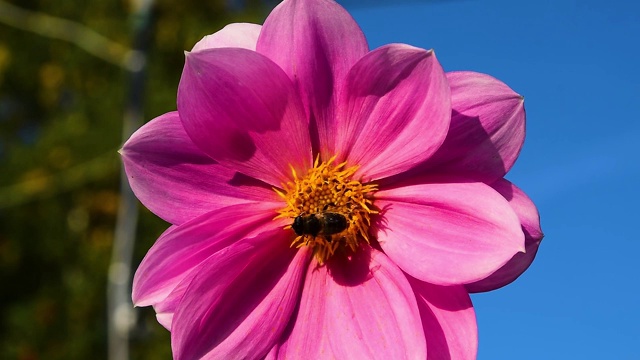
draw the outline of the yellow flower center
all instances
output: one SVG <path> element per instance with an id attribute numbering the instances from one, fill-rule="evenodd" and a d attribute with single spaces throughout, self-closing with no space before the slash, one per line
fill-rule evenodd
<path id="1" fill-rule="evenodd" d="M 376 184 L 363 184 L 359 181 L 351 178 L 359 166 L 346 167 L 346 162 L 334 165 L 335 156 L 321 164 L 318 156 L 313 166 L 304 177 L 299 178 L 294 168 L 292 171 L 294 180 L 283 185 L 283 190 L 274 189 L 286 202 L 287 206 L 278 211 L 279 215 L 275 218 L 289 218 L 293 222 L 284 229 L 292 229 L 297 235 L 290 246 L 299 248 L 303 246 L 311 247 L 318 262 L 322 264 L 333 255 L 348 250 L 355 251 L 362 240 L 369 242 L 368 231 L 370 224 L 370 215 L 377 212 L 372 207 L 372 193 L 377 190 Z"/>

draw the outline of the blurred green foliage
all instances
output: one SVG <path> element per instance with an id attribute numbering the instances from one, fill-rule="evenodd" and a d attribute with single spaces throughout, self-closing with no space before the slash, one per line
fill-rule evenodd
<path id="1" fill-rule="evenodd" d="M 71 44 L 0 24 L 0 282 L 0 359 L 105 359 L 107 347 L 106 283 L 119 198 L 118 181 L 120 162 L 116 151 L 121 145 L 122 119 L 127 98 L 128 74 L 125 70 L 95 57 Z M 224 0 L 158 0 L 154 6 L 153 17 L 155 24 L 150 48 L 145 95 L 145 119 L 149 119 L 175 109 L 176 90 L 183 64 L 183 52 L 205 35 L 216 31 L 229 22 L 261 22 L 267 10 L 257 2 L 247 1 L 244 10 L 229 10 Z M 130 46 L 132 37 L 131 5 L 128 1 L 38 0 L 14 0 L 8 2 L 22 8 L 78 22 L 122 45 Z M 132 335 L 131 352 L 133 359 L 162 359 L 171 357 L 169 333 L 156 322 L 153 310 L 139 309 L 139 323 Z M 153 242 L 168 225 L 143 208 L 139 223 L 134 264 L 135 268 Z"/>

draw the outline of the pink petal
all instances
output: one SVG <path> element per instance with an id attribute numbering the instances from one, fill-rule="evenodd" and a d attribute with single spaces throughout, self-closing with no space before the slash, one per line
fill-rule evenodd
<path id="1" fill-rule="evenodd" d="M 457 182 L 453 179 L 430 179 L 422 184 L 403 186 L 377 191 L 375 203 L 381 210 L 380 216 L 374 221 L 373 230 L 383 250 L 399 267 L 412 276 L 429 283 L 441 285 L 459 285 L 483 279 L 494 272 L 520 251 L 524 251 L 524 237 L 517 217 L 507 201 L 494 190 L 484 183 L 469 183 Z"/>
<path id="2" fill-rule="evenodd" d="M 291 82 L 278 66 L 265 57 L 255 52 L 239 48 L 218 48 L 188 54 L 178 91 L 178 110 L 184 127 L 188 135 L 201 150 L 223 165 L 278 187 L 291 177 L 290 165 L 301 171 L 310 167 L 312 162 L 312 155 L 307 122 L 302 106 Z"/>
<path id="3" fill-rule="evenodd" d="M 197 266 L 214 253 L 255 232 L 282 226 L 284 224 L 272 220 L 281 204 L 277 203 L 255 203 L 251 204 L 241 204 L 217 210 L 203 215 L 179 226 L 170 227 L 156 242 L 148 252 L 134 275 L 132 296 L 135 306 L 155 305 L 165 300 L 181 281 L 187 277 L 192 276 L 192 272 Z"/>
<path id="4" fill-rule="evenodd" d="M 297 305 L 305 272 L 312 253 L 306 249 L 300 251 L 290 248 L 291 235 L 280 228 L 238 243 L 212 256 L 190 284 L 174 316 L 171 332 L 175 359 L 197 359 L 262 358 L 271 349 L 280 337 Z"/>
<path id="5" fill-rule="evenodd" d="M 280 340 L 270 351 L 267 358 L 272 359 L 301 359 L 305 358 L 314 359 L 336 359 L 329 345 L 328 338 L 329 334 L 325 322 L 328 318 L 325 313 L 326 309 L 325 303 L 330 279 L 328 275 L 326 266 L 319 266 L 316 260 L 311 260 L 303 286 L 300 302 L 297 311 L 293 314 L 290 324 Z"/>
<path id="6" fill-rule="evenodd" d="M 200 51 L 213 48 L 230 47 L 237 47 L 251 50 L 255 50 L 258 37 L 262 28 L 260 25 L 249 23 L 232 23 L 215 33 L 206 36 L 194 45 L 192 52 Z"/>
<path id="7" fill-rule="evenodd" d="M 544 237 L 540 224 L 540 217 L 537 208 L 533 202 L 522 190 L 506 179 L 499 179 L 499 180 L 490 185 L 498 192 L 506 199 L 507 199 L 519 218 L 528 243 L 540 241 Z"/>
<path id="8" fill-rule="evenodd" d="M 348 12 L 334 1 L 324 0 L 285 0 L 274 9 L 265 21 L 257 46 L 257 51 L 265 55 L 277 63 L 294 82 L 304 104 L 307 113 L 314 122 L 312 126 L 316 129 L 320 148 L 327 153 L 322 155 L 335 155 L 333 145 L 337 127 L 335 113 L 337 90 L 352 65 L 368 51 L 368 46 L 363 33 L 355 21 Z"/>
<path id="9" fill-rule="evenodd" d="M 157 321 L 164 327 L 168 330 L 170 331 L 171 329 L 172 321 L 174 313 L 170 312 L 171 313 L 157 313 L 156 316 Z"/>
<path id="10" fill-rule="evenodd" d="M 517 254 L 501 268 L 487 278 L 474 283 L 465 285 L 469 292 L 482 292 L 494 290 L 510 283 L 517 279 L 532 263 L 536 255 L 543 236 L 540 226 L 540 219 L 537 208 L 524 192 L 518 188 L 506 179 L 501 179 L 491 185 L 495 189 L 507 199 L 519 218 L 525 237 L 526 252 Z"/>
<path id="11" fill-rule="evenodd" d="M 433 52 L 400 44 L 391 44 L 372 51 L 355 64 L 348 74 L 339 104 L 340 127 L 337 132 L 337 151 L 349 164 L 360 165 L 355 177 L 364 176 L 365 180 L 373 180 L 398 174 L 425 160 L 435 152 L 445 139 L 451 115 L 450 90 L 444 73 Z"/>
<path id="12" fill-rule="evenodd" d="M 422 359 L 426 358 L 426 345 L 415 297 L 405 276 L 384 254 L 367 246 L 361 249 L 348 261 L 344 259 L 331 260 L 327 267 L 315 267 L 314 261 L 308 272 L 297 317 L 290 334 L 278 351 L 278 358 L 295 358 L 378 359 L 402 359 L 411 358 Z"/>
<path id="13" fill-rule="evenodd" d="M 131 186 L 138 199 L 149 209 L 163 219 L 174 224 L 180 224 L 207 212 L 231 205 L 253 201 L 280 201 L 274 191 L 265 184 L 256 180 L 219 165 L 195 146 L 184 130 L 177 112 L 171 112 L 154 119 L 137 130 L 124 145 L 121 152 L 126 172 Z"/>
<path id="14" fill-rule="evenodd" d="M 427 344 L 427 360 L 453 359 L 458 360 L 471 360 L 476 359 L 478 343 L 477 324 L 474 309 L 468 294 L 463 286 L 439 286 L 426 283 L 410 278 L 409 280 L 416 296 Z"/>
<path id="15" fill-rule="evenodd" d="M 525 138 L 525 120 L 524 99 L 503 83 L 488 75 L 472 72 L 451 72 L 446 74 L 451 88 L 451 97 L 453 112 L 451 119 L 451 127 L 444 143 L 428 164 L 432 167 L 436 166 L 439 171 L 460 174 L 487 182 L 491 182 L 502 177 L 511 169 L 519 154 Z"/>
<path id="16" fill-rule="evenodd" d="M 277 345 L 275 345 L 267 354 L 264 359 L 265 360 L 273 360 L 277 359 L 278 353 L 280 347 Z"/>

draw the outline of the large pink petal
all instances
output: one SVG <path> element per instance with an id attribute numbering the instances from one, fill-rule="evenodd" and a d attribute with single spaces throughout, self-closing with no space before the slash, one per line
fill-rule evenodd
<path id="1" fill-rule="evenodd" d="M 540 244 L 544 235 L 541 230 L 539 213 L 535 205 L 525 193 L 506 179 L 501 179 L 491 185 L 495 189 L 508 200 L 510 204 L 516 213 L 521 224 L 525 237 L 526 252 L 517 254 L 501 268 L 487 278 L 471 284 L 467 284 L 466 287 L 469 292 L 481 292 L 494 290 L 510 283 L 517 279 L 532 263 L 537 253 Z"/>
<path id="2" fill-rule="evenodd" d="M 274 346 L 289 322 L 298 302 L 305 272 L 312 252 L 307 249 L 298 250 L 290 248 L 291 235 L 281 229 L 277 229 L 240 242 L 212 256 L 190 284 L 174 316 L 171 332 L 175 359 L 199 359 L 262 358 Z"/>
<path id="3" fill-rule="evenodd" d="M 212 48 L 231 47 L 237 47 L 251 50 L 255 50 L 257 41 L 262 27 L 260 25 L 249 23 L 233 23 L 225 26 L 224 28 L 213 34 L 206 36 L 194 45 L 192 52 L 201 51 Z"/>
<path id="4" fill-rule="evenodd" d="M 437 167 L 438 171 L 460 174 L 487 182 L 491 182 L 502 177 L 511 169 L 519 154 L 525 138 L 525 120 L 524 99 L 502 82 L 488 75 L 472 72 L 451 72 L 446 74 L 451 88 L 452 113 L 450 130 L 443 145 L 429 161 L 429 167 Z"/>
<path id="5" fill-rule="evenodd" d="M 453 179 L 442 178 L 440 179 L 428 179 L 422 184 L 401 186 L 378 191 L 376 195 L 375 205 L 381 209 L 381 214 L 374 219 L 373 231 L 385 253 L 408 274 L 423 281 L 440 285 L 456 285 L 468 283 L 485 278 L 503 265 L 519 251 L 524 251 L 524 237 L 517 217 L 507 201 L 497 192 L 484 183 L 471 183 L 457 182 Z"/>
<path id="6" fill-rule="evenodd" d="M 295 92 L 292 83 L 281 69 L 269 59 L 255 52 L 239 48 L 217 48 L 187 54 L 186 62 L 178 90 L 178 109 L 184 128 L 189 136 L 199 148 L 221 164 L 278 187 L 292 177 L 290 165 L 301 171 L 311 167 L 312 154 L 307 120 L 298 96 Z"/>
<path id="7" fill-rule="evenodd" d="M 427 283 L 411 278 L 409 280 L 416 296 L 426 338 L 428 360 L 471 360 L 476 359 L 478 340 L 476 317 L 470 297 L 463 286 L 438 286 Z"/>
<path id="8" fill-rule="evenodd" d="M 181 224 L 207 212 L 235 204 L 259 201 L 278 201 L 277 195 L 266 184 L 224 167 L 218 164 L 196 147 L 186 133 L 181 123 L 177 112 L 171 112 L 154 119 L 137 130 L 124 145 L 121 151 L 123 161 L 130 185 L 138 198 L 144 205 L 161 218 L 173 224 Z"/>
<path id="9" fill-rule="evenodd" d="M 384 254 L 367 246 L 362 248 L 350 259 L 331 260 L 327 266 L 314 267 L 315 261 L 307 273 L 307 278 L 299 310 L 290 334 L 278 351 L 278 358 L 306 358 L 367 359 L 426 359 L 426 345 L 415 297 L 405 276 Z"/>
<path id="10" fill-rule="evenodd" d="M 355 64 L 347 76 L 346 83 L 340 97 L 338 119 L 342 120 L 336 135 L 339 160 L 346 159 L 350 165 L 360 165 L 356 177 L 362 176 L 365 180 L 373 180 L 398 174 L 425 160 L 435 152 L 445 139 L 451 115 L 450 90 L 443 70 L 433 52 L 401 44 L 391 44 L 372 51 Z"/>
<path id="11" fill-rule="evenodd" d="M 337 90 L 352 65 L 368 51 L 368 46 L 364 35 L 355 21 L 346 10 L 332 0 L 285 0 L 274 9 L 265 21 L 257 46 L 257 51 L 267 56 L 278 64 L 291 78 L 300 94 L 307 113 L 310 117 L 319 137 L 319 147 L 324 152 L 334 154 L 333 145 L 337 127 L 335 113 Z"/>
<path id="12" fill-rule="evenodd" d="M 135 306 L 154 305 L 165 300 L 181 281 L 190 275 L 195 268 L 212 254 L 255 232 L 282 226 L 282 223 L 272 221 L 277 209 L 281 205 L 277 203 L 259 203 L 255 204 L 241 204 L 217 210 L 203 215 L 179 226 L 170 227 L 156 242 L 148 252 L 134 275 L 132 296 Z"/>

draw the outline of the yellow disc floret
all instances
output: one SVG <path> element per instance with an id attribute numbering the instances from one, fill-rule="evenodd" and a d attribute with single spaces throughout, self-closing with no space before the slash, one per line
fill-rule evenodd
<path id="1" fill-rule="evenodd" d="M 370 224 L 370 215 L 377 212 L 372 208 L 372 194 L 377 188 L 375 184 L 365 184 L 351 178 L 359 166 L 346 167 L 346 162 L 334 165 L 335 156 L 325 162 L 321 162 L 317 157 L 314 165 L 304 177 L 299 177 L 295 170 L 292 170 L 294 180 L 283 185 L 283 190 L 274 189 L 286 202 L 287 206 L 280 210 L 277 218 L 291 218 L 293 223 L 295 218 L 316 217 L 323 220 L 327 214 L 346 218 L 346 228 L 338 233 L 329 232 L 317 234 L 305 233 L 296 237 L 292 242 L 291 246 L 299 247 L 306 246 L 312 247 L 316 258 L 321 265 L 335 253 L 348 249 L 355 251 L 362 240 L 369 242 L 368 231 Z M 286 229 L 292 229 L 290 224 Z"/>

